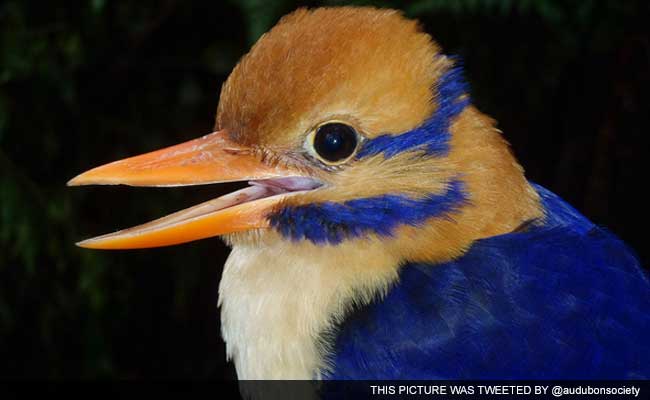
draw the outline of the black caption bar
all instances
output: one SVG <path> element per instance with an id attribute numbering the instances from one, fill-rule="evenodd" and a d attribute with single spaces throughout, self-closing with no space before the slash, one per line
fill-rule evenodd
<path id="1" fill-rule="evenodd" d="M 0 381 L 0 400 L 19 398 L 67 398 L 72 394 L 95 400 L 106 399 L 112 400 L 130 398 L 159 400 L 165 398 L 182 399 L 196 397 L 216 396 L 220 399 L 240 398 L 249 399 L 436 399 L 526 399 L 534 400 L 553 399 L 585 399 L 650 399 L 650 380 L 569 381 L 565 380 L 547 381 L 393 381 L 196 381 L 162 380 L 150 381 L 48 381 Z"/>
<path id="2" fill-rule="evenodd" d="M 244 397 L 259 398 L 288 398 L 313 398 L 334 399 L 343 398 L 366 399 L 399 399 L 403 398 L 424 399 L 496 399 L 519 398 L 534 400 L 557 399 L 650 399 L 650 381 L 569 381 L 559 380 L 557 381 L 333 381 L 316 383 L 312 382 L 280 382 L 254 381 L 240 382 L 240 390 Z"/>

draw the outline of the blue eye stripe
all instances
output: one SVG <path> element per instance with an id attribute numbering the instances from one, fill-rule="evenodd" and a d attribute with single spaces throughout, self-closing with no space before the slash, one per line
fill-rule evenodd
<path id="1" fill-rule="evenodd" d="M 316 244 L 338 244 L 344 240 L 370 234 L 382 236 L 391 236 L 397 227 L 402 225 L 419 226 L 432 217 L 451 219 L 468 201 L 464 183 L 457 179 L 450 182 L 443 194 L 431 195 L 416 200 L 403 194 L 388 194 L 367 198 L 349 200 L 341 203 L 327 202 L 297 206 L 288 206 L 269 216 L 270 224 L 284 237 L 293 240 L 308 240 Z M 436 88 L 435 97 L 438 106 L 435 112 L 419 127 L 411 131 L 397 135 L 386 134 L 364 142 L 356 156 L 359 159 L 381 153 L 388 157 L 419 148 L 425 149 L 426 153 L 435 157 L 444 156 L 448 153 L 451 134 L 449 130 L 453 121 L 470 103 L 468 95 L 468 86 L 464 79 L 461 66 L 457 63 L 442 75 Z"/>
<path id="2" fill-rule="evenodd" d="M 403 152 L 409 151 L 419 147 L 425 148 L 428 154 L 438 157 L 446 155 L 449 150 L 449 141 L 451 136 L 449 129 L 454 118 L 458 116 L 470 103 L 468 92 L 468 85 L 464 79 L 462 68 L 458 63 L 443 74 L 438 82 L 436 93 L 436 99 L 438 107 L 431 117 L 416 129 L 398 135 L 386 134 L 366 141 L 357 154 L 358 159 L 382 153 L 387 157 L 391 157 Z"/>

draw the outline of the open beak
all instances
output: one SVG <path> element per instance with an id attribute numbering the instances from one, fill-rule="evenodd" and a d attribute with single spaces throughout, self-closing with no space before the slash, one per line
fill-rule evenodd
<path id="1" fill-rule="evenodd" d="M 97 167 L 79 175 L 68 182 L 69 186 L 97 184 L 108 185 L 121 184 L 135 186 L 182 186 L 237 181 L 248 181 L 251 186 L 139 226 L 90 239 L 77 243 L 81 247 L 96 249 L 129 249 L 167 246 L 220 235 L 253 229 L 269 228 L 268 217 L 278 203 L 291 194 L 315 189 L 321 184 L 312 178 L 301 176 L 300 172 L 285 166 L 264 164 L 255 152 L 232 142 L 224 131 L 217 131 L 195 140 Z"/>

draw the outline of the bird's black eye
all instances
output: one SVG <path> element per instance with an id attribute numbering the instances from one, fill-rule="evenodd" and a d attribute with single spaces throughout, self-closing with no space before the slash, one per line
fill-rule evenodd
<path id="1" fill-rule="evenodd" d="M 356 131 L 351 127 L 342 123 L 328 123 L 319 127 L 315 134 L 313 145 L 315 152 L 326 162 L 334 163 L 345 160 L 353 154 L 357 146 L 358 141 Z"/>

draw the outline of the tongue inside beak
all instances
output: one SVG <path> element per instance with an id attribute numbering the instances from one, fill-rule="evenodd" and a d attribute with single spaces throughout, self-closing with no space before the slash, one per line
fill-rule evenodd
<path id="1" fill-rule="evenodd" d="M 254 229 L 269 228 L 267 216 L 280 201 L 293 194 L 314 189 L 321 185 L 308 178 L 287 178 L 250 182 L 251 186 L 141 225 L 79 242 L 77 246 L 93 249 L 132 249 L 168 246 L 225 234 Z M 290 188 L 285 187 L 286 183 L 291 183 Z"/>
<path id="2" fill-rule="evenodd" d="M 251 186 L 141 225 L 79 242 L 78 246 L 95 249 L 132 249 L 167 246 L 220 235 L 254 229 L 269 228 L 268 217 L 286 197 L 318 188 L 321 184 L 312 178 L 297 176 L 296 172 L 283 167 L 265 165 L 256 158 L 250 150 L 241 148 L 227 139 L 224 132 L 216 132 L 196 140 L 98 167 L 76 177 L 67 184 L 72 186 L 92 184 L 122 184 L 138 186 L 182 186 L 217 182 L 249 180 Z"/>

